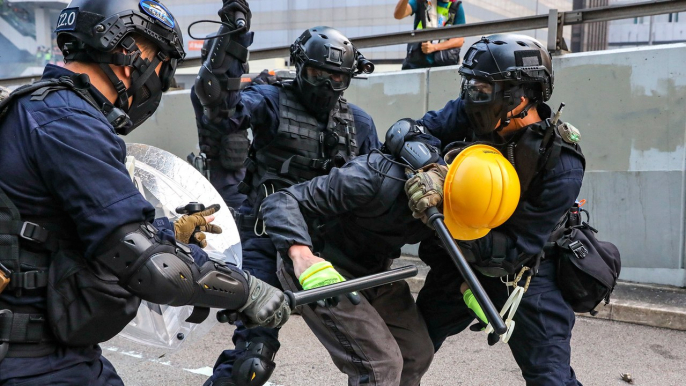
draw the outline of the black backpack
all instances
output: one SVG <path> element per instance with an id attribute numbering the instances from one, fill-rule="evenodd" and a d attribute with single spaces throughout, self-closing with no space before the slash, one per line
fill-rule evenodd
<path id="1" fill-rule="evenodd" d="M 554 258 L 557 262 L 557 282 L 564 298 L 572 307 L 575 312 L 596 314 L 595 307 L 603 301 L 608 304 L 621 270 L 621 261 L 620 254 L 616 246 L 609 242 L 597 240 L 596 236 L 597 230 L 588 224 L 590 216 L 588 212 L 575 203 L 559 222 L 552 234 L 544 250 L 546 258 Z M 582 221 L 582 213 L 586 214 L 586 221 Z"/>

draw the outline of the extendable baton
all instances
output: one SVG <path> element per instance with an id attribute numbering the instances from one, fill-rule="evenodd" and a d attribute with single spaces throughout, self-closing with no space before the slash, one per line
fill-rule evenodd
<path id="1" fill-rule="evenodd" d="M 411 265 L 393 269 L 379 273 L 321 287 L 295 292 L 288 290 L 284 292 L 290 307 L 292 311 L 298 306 L 309 304 L 332 297 L 376 287 L 412 277 L 416 276 L 418 272 L 418 267 Z M 238 318 L 236 311 L 224 310 L 217 313 L 217 318 L 220 323 L 234 323 Z"/>
<path id="2" fill-rule="evenodd" d="M 488 322 L 492 325 L 494 330 L 498 335 L 502 335 L 506 333 L 507 329 L 506 325 L 479 281 L 466 260 L 459 247 L 456 243 L 446 226 L 443 220 L 443 216 L 436 207 L 427 209 L 426 213 L 429 218 L 429 224 L 437 231 L 438 235 L 454 263 L 469 286 L 477 301 L 486 315 Z"/>
<path id="3" fill-rule="evenodd" d="M 359 278 L 353 279 L 338 283 L 298 292 L 286 291 L 284 292 L 288 299 L 291 310 L 300 305 L 308 304 L 336 296 L 367 289 L 391 283 L 397 281 L 416 276 L 418 272 L 417 266 L 410 265 Z"/>

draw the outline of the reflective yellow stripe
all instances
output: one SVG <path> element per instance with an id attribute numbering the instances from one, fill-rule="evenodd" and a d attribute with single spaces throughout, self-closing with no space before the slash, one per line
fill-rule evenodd
<path id="1" fill-rule="evenodd" d="M 329 268 L 333 268 L 333 267 L 330 263 L 310 273 L 306 276 L 303 278 L 302 278 L 299 280 L 302 287 L 304 281 L 305 281 L 312 276 L 317 273 L 321 271 Z"/>

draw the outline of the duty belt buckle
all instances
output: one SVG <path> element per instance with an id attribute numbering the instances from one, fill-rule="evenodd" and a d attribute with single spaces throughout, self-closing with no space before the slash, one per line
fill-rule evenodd
<path id="1" fill-rule="evenodd" d="M 585 246 L 578 240 L 570 244 L 569 243 L 569 247 L 578 259 L 584 259 L 588 254 L 589 253 Z"/>
<path id="2" fill-rule="evenodd" d="M 40 229 L 41 227 L 37 224 L 29 222 L 24 222 L 20 232 L 19 231 L 19 236 L 27 240 L 38 243 L 41 243 L 42 241 L 33 237 L 34 234 L 36 229 Z M 28 227 L 30 226 L 31 228 Z"/>

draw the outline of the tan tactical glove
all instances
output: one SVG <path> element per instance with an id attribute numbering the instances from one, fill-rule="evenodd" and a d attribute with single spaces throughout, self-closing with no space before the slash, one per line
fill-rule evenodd
<path id="1" fill-rule="evenodd" d="M 443 200 L 443 187 L 448 168 L 445 166 L 433 163 L 424 167 L 416 174 L 405 183 L 405 191 L 409 200 L 408 205 L 412 211 L 413 217 L 419 219 L 426 224 L 428 220 L 426 214 L 427 208 L 436 207 L 441 211 Z"/>
<path id="2" fill-rule="evenodd" d="M 206 217 L 211 216 L 221 208 L 219 204 L 210 205 L 206 210 L 190 215 L 184 215 L 174 223 L 175 236 L 177 240 L 183 243 L 194 243 L 198 245 L 202 248 L 206 248 L 207 244 L 205 232 L 213 234 L 222 234 L 222 228 L 207 221 Z"/>

